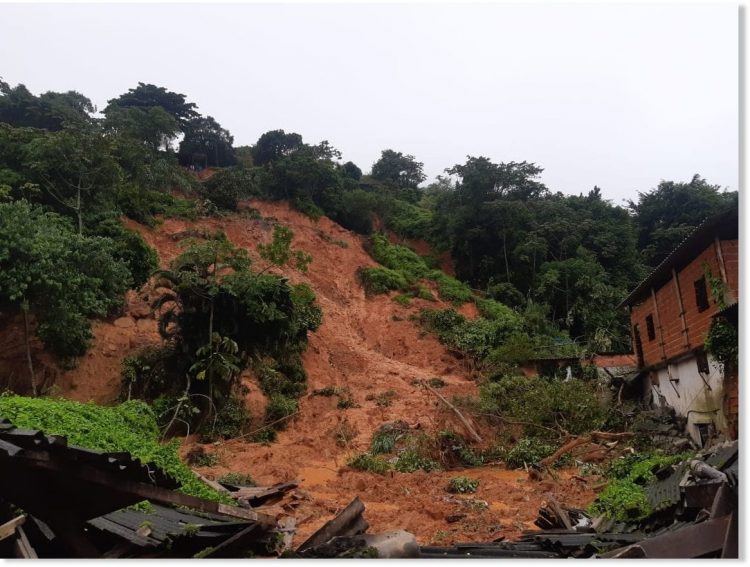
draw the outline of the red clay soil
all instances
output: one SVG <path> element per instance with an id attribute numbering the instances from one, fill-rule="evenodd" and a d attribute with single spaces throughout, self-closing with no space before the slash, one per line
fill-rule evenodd
<path id="1" fill-rule="evenodd" d="M 357 407 L 338 410 L 336 397 L 306 396 L 300 402 L 300 410 L 273 444 L 265 445 L 236 439 L 203 447 L 218 454 L 220 465 L 199 470 L 211 479 L 229 472 L 249 473 L 260 485 L 298 479 L 302 496 L 274 508 L 278 514 L 294 514 L 299 529 L 294 542 L 300 543 L 357 495 L 363 499 L 372 532 L 401 529 L 414 533 L 421 544 L 514 537 L 530 527 L 547 492 L 568 505 L 586 506 L 596 495 L 586 483 L 569 479 L 572 473 L 560 472 L 560 480 L 531 481 L 524 471 L 510 471 L 498 466 L 428 473 L 394 473 L 384 476 L 347 469 L 348 458 L 367 449 L 373 432 L 384 422 L 403 419 L 413 426 L 428 432 L 449 427 L 461 432 L 462 425 L 432 394 L 414 382 L 439 376 L 447 383 L 439 392 L 446 397 L 476 394 L 476 386 L 463 362 L 448 352 L 433 336 L 425 335 L 409 317 L 425 307 L 436 308 L 444 305 L 417 299 L 405 308 L 386 295 L 366 297 L 356 275 L 359 267 L 375 265 L 363 246 L 363 238 L 324 218 L 316 222 L 280 203 L 252 202 L 242 206 L 257 208 L 265 219 L 250 220 L 244 213 L 192 221 L 167 219 L 155 230 L 127 220 L 157 251 L 164 267 L 181 251 L 178 234 L 191 230 L 223 230 L 234 244 L 247 249 L 259 269 L 267 267 L 256 253 L 256 244 L 270 241 L 275 221 L 293 228 L 295 235 L 293 246 L 314 256 L 307 275 L 292 269 L 275 270 L 295 283 L 306 282 L 313 286 L 324 314 L 322 327 L 310 336 L 309 347 L 303 358 L 310 390 L 328 387 L 348 388 Z M 56 389 L 61 396 L 83 401 L 114 402 L 120 390 L 120 366 L 123 358 L 145 345 L 159 343 L 155 320 L 148 312 L 146 291 L 131 294 L 123 317 L 94 324 L 95 344 L 75 369 L 59 372 Z M 481 480 L 478 493 L 457 497 L 445 491 L 449 478 L 461 475 Z M 250 391 L 247 402 L 256 419 L 262 419 L 263 397 L 249 372 L 242 376 Z M 392 405 L 380 408 L 372 397 L 392 390 Z M 345 427 L 355 435 L 343 448 L 336 441 L 336 434 Z M 473 303 L 460 308 L 468 316 L 477 316 Z M 185 453 L 197 443 L 190 438 L 182 444 Z M 22 374 L 22 357 L 14 357 Z"/>

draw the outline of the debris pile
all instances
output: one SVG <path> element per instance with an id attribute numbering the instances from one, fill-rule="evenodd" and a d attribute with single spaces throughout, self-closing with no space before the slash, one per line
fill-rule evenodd
<path id="1" fill-rule="evenodd" d="M 41 558 L 79 557 L 217 557 L 253 555 L 275 556 L 279 554 L 278 542 L 283 540 L 283 534 L 273 517 L 255 510 L 199 498 L 177 491 L 178 482 L 154 465 L 143 463 L 126 452 L 108 453 L 68 445 L 66 437 L 47 435 L 42 431 L 17 428 L 3 419 L 0 427 L 0 557 Z M 267 493 L 253 495 L 267 499 Z"/>
<path id="2" fill-rule="evenodd" d="M 542 507 L 535 523 L 542 530 L 525 532 L 518 540 L 460 544 L 447 547 L 424 546 L 420 548 L 420 556 L 430 558 L 490 557 L 547 558 L 715 558 L 738 558 L 738 442 L 734 441 L 715 445 L 697 454 L 695 458 L 653 472 L 657 479 L 646 487 L 646 496 L 653 511 L 646 519 L 630 522 L 619 522 L 603 517 L 591 518 L 585 511 L 562 505 L 551 496 Z"/>

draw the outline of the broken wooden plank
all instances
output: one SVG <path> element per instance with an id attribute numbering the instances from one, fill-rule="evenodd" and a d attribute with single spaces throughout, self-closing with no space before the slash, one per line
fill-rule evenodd
<path id="1" fill-rule="evenodd" d="M 256 507 L 273 502 L 282 498 L 285 493 L 299 486 L 299 481 L 292 481 L 290 482 L 277 484 L 270 487 L 249 487 L 241 488 L 237 491 L 230 493 L 232 497 L 236 499 L 240 502 L 244 502 L 252 507 Z"/>
<path id="2" fill-rule="evenodd" d="M 1 541 L 11 536 L 15 533 L 17 528 L 21 526 L 26 520 L 26 515 L 20 515 L 1 525 L 0 526 L 0 541 Z"/>
<path id="3" fill-rule="evenodd" d="M 567 512 L 565 511 L 559 503 L 553 496 L 549 495 L 547 498 L 548 503 L 554 513 L 556 517 L 565 529 L 572 530 L 574 527 Z"/>
<path id="4" fill-rule="evenodd" d="M 22 526 L 20 525 L 16 529 L 18 536 L 15 542 L 15 549 L 17 557 L 24 559 L 38 559 L 38 556 L 35 550 L 31 545 Z"/>
<path id="5" fill-rule="evenodd" d="M 334 518 L 325 524 L 298 547 L 297 552 L 321 545 L 338 536 L 351 536 L 358 535 L 365 532 L 369 526 L 362 516 L 365 508 L 358 495 L 347 507 Z"/>
<path id="6" fill-rule="evenodd" d="M 192 468 L 191 470 L 196 477 L 204 483 L 219 493 L 230 494 L 230 491 L 221 484 L 219 482 L 213 481 L 204 476 Z"/>
<path id="7" fill-rule="evenodd" d="M 214 558 L 222 558 L 232 557 L 231 552 L 238 549 L 245 543 L 256 539 L 261 528 L 259 524 L 253 524 L 235 534 L 214 547 L 199 552 L 196 556 L 203 558 L 213 557 Z"/>

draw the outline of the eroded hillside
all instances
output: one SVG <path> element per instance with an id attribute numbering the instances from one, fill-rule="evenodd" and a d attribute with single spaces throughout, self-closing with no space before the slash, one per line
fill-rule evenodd
<path id="1" fill-rule="evenodd" d="M 275 222 L 284 224 L 295 230 L 294 246 L 314 256 L 308 273 L 274 268 L 295 283 L 306 282 L 313 287 L 324 314 L 322 327 L 310 336 L 309 347 L 303 358 L 308 377 L 308 394 L 276 442 L 267 445 L 236 439 L 204 446 L 205 451 L 216 454 L 219 465 L 198 469 L 208 477 L 218 477 L 229 472 L 247 473 L 262 484 L 299 479 L 302 496 L 276 508 L 276 513 L 296 516 L 299 542 L 358 494 L 364 502 L 373 532 L 399 528 L 414 532 L 421 543 L 492 539 L 516 534 L 531 527 L 542 500 L 549 491 L 570 504 L 584 505 L 593 499 L 593 492 L 582 482 L 529 481 L 525 472 L 493 466 L 455 471 L 375 474 L 351 470 L 345 465 L 352 456 L 367 449 L 374 431 L 385 422 L 404 419 L 411 428 L 431 432 L 462 427 L 449 410 L 416 381 L 439 377 L 447 384 L 440 391 L 445 396 L 475 394 L 476 387 L 464 362 L 451 355 L 433 336 L 426 335 L 410 317 L 424 307 L 434 308 L 441 304 L 414 298 L 409 306 L 401 306 L 385 294 L 367 298 L 356 274 L 359 267 L 376 265 L 364 248 L 364 239 L 325 218 L 316 222 L 280 203 L 245 202 L 239 214 L 188 221 L 167 219 L 155 230 L 127 220 L 158 252 L 163 267 L 179 254 L 181 239 L 222 230 L 234 244 L 247 249 L 258 268 L 266 267 L 255 251 L 257 243 L 270 241 Z M 120 392 L 119 374 L 122 360 L 144 346 L 160 342 L 155 320 L 148 307 L 149 290 L 130 294 L 124 316 L 94 325 L 95 343 L 76 368 L 62 373 L 57 380 L 57 391 L 67 398 L 111 404 Z M 449 479 L 459 474 L 480 480 L 480 489 L 471 498 L 449 495 L 445 489 Z M 262 419 L 264 400 L 251 371 L 241 377 L 248 389 L 247 403 L 253 415 Z M 314 396 L 313 390 L 336 388 L 350 393 L 353 407 L 338 408 L 338 397 Z M 476 316 L 473 303 L 459 309 L 467 316 Z M 191 437 L 184 444 L 184 453 L 199 443 Z M 259 210 L 261 218 L 246 214 L 250 207 Z M 377 403 L 384 393 L 390 403 Z"/>

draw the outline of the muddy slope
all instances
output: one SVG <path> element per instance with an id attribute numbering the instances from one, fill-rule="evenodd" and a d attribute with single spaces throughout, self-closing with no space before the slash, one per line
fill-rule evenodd
<path id="1" fill-rule="evenodd" d="M 309 350 L 303 355 L 310 390 L 328 387 L 349 388 L 357 407 L 339 410 L 336 397 L 307 396 L 300 401 L 300 412 L 272 445 L 262 445 L 237 439 L 205 447 L 221 459 L 218 466 L 200 471 L 215 478 L 227 472 L 250 473 L 261 485 L 295 479 L 301 481 L 302 497 L 276 510 L 280 514 L 290 513 L 298 517 L 298 543 L 358 494 L 364 501 L 372 532 L 401 528 L 414 532 L 421 543 L 482 540 L 513 536 L 530 527 L 547 492 L 572 505 L 584 505 L 594 498 L 591 490 L 577 482 L 550 481 L 542 483 L 529 481 L 523 471 L 507 471 L 500 466 L 472 470 L 380 476 L 346 469 L 347 459 L 368 447 L 372 433 L 384 422 L 399 419 L 427 431 L 449 428 L 461 431 L 461 424 L 428 392 L 413 382 L 439 376 L 448 384 L 440 392 L 446 396 L 475 394 L 476 387 L 464 365 L 408 318 L 422 308 L 442 305 L 415 299 L 409 307 L 400 306 L 386 295 L 367 298 L 355 275 L 359 267 L 376 265 L 363 248 L 363 239 L 325 218 L 315 222 L 280 203 L 251 202 L 242 206 L 257 208 L 265 219 L 250 219 L 245 213 L 193 222 L 169 219 L 155 230 L 128 221 L 158 252 L 164 267 L 180 252 L 179 237 L 188 231 L 223 230 L 235 245 L 246 248 L 258 267 L 266 267 L 255 252 L 257 243 L 270 241 L 275 221 L 289 226 L 296 232 L 293 246 L 309 253 L 314 259 L 306 276 L 292 269 L 279 270 L 294 283 L 308 282 L 315 290 L 324 314 L 322 327 L 310 337 Z M 159 343 L 155 320 L 147 311 L 148 293 L 131 293 L 125 313 L 116 320 L 95 323 L 95 346 L 74 370 L 62 372 L 57 378 L 57 391 L 65 397 L 111 404 L 119 394 L 119 369 L 123 358 L 145 345 Z M 479 491 L 471 497 L 455 497 L 444 491 L 449 479 L 460 474 L 481 480 Z M 251 374 L 242 377 L 250 389 L 248 404 L 255 415 L 262 416 L 263 400 Z M 379 407 L 373 397 L 388 391 L 393 392 L 391 406 Z M 345 429 L 355 436 L 345 444 L 337 443 L 337 434 Z M 468 316 L 475 315 L 472 304 L 461 308 Z M 185 452 L 195 442 L 186 441 Z"/>

